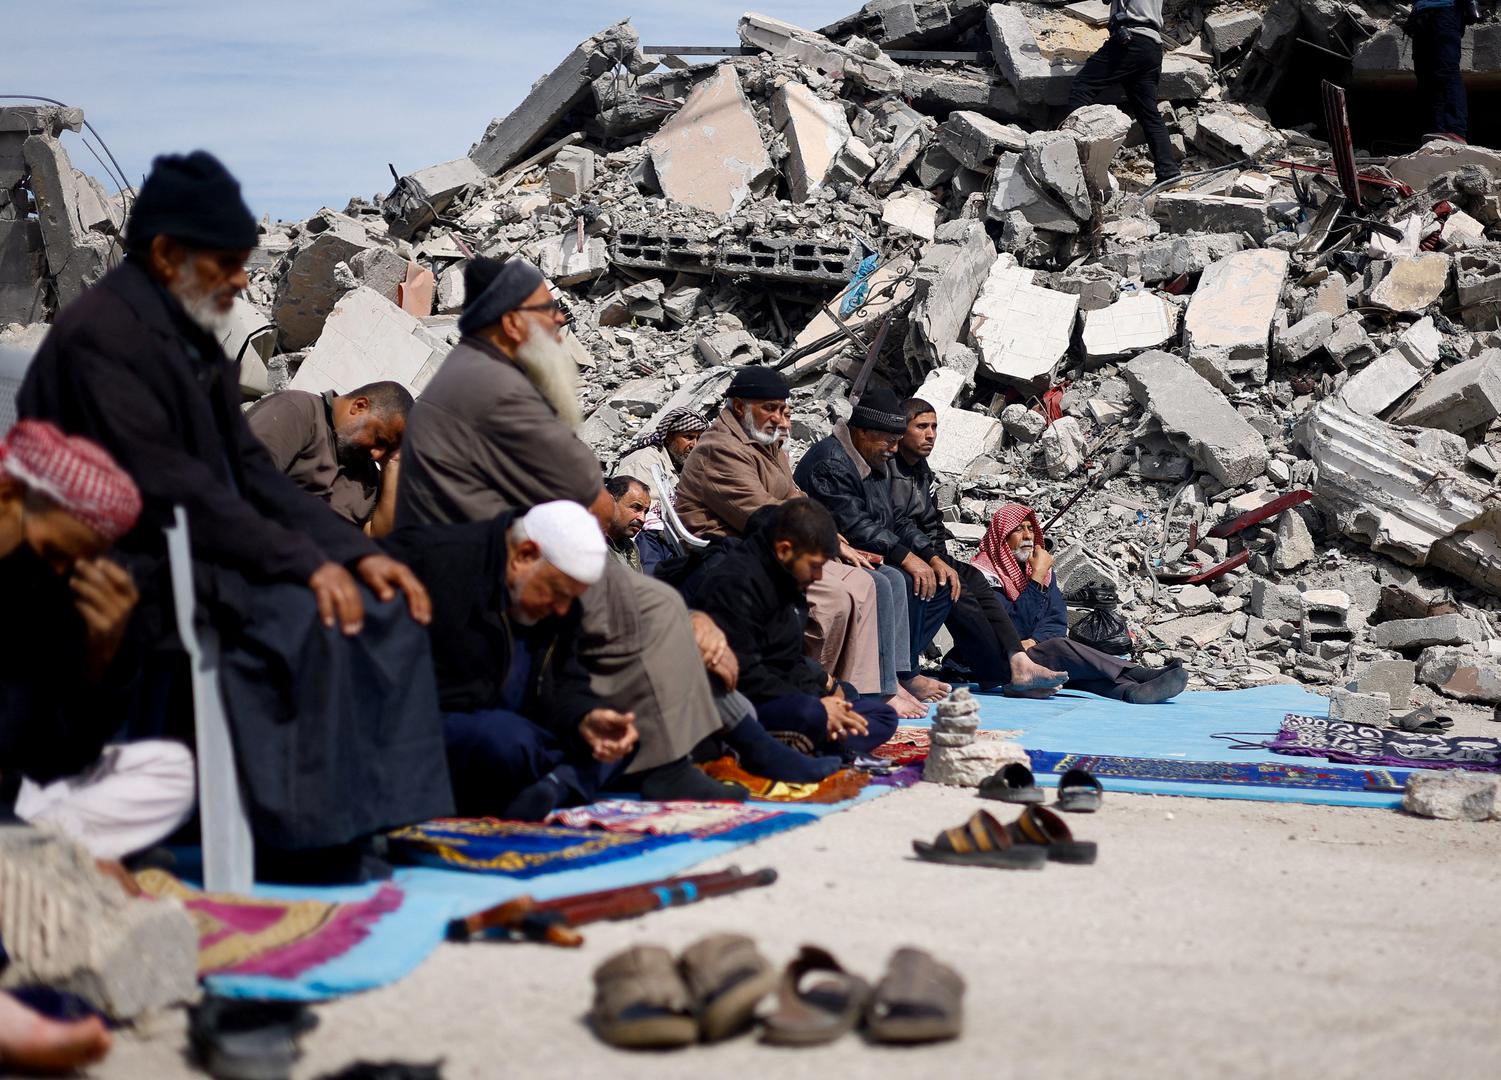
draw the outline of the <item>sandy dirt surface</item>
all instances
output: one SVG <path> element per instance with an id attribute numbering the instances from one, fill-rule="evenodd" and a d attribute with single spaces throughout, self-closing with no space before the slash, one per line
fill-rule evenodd
<path id="1" fill-rule="evenodd" d="M 592 926 L 579 952 L 528 945 L 447 945 L 396 986 L 319 1007 L 321 1025 L 307 1040 L 297 1078 L 320 1076 L 360 1059 L 444 1060 L 450 1078 L 691 1078 L 722 1075 L 829 1079 L 835 1077 L 1245 1077 L 1496 1076 L 1501 1062 L 1501 823 L 1426 822 L 1392 811 L 1110 794 L 1101 813 L 1069 817 L 1079 836 L 1101 843 L 1097 865 L 1015 873 L 930 865 L 911 858 L 910 841 L 963 821 L 981 803 L 972 793 L 920 785 L 751 847 L 707 866 L 777 867 L 782 879 L 773 887 L 623 923 Z M 956 1042 L 906 1051 L 869 1045 L 855 1036 L 818 1050 L 773 1050 L 746 1036 L 715 1046 L 646 1056 L 613 1050 L 596 1040 L 582 1021 L 592 994 L 591 971 L 602 959 L 633 943 L 659 943 L 676 950 L 718 929 L 750 933 L 778 966 L 805 941 L 825 945 L 854 970 L 877 977 L 894 946 L 916 943 L 959 968 L 968 982 L 966 1034 Z M 126 1034 L 97 1077 L 157 1079 L 187 1074 L 180 1012 L 143 1038 Z"/>

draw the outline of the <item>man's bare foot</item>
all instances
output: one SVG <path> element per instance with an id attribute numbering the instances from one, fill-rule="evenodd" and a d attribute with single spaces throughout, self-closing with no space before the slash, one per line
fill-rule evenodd
<path id="1" fill-rule="evenodd" d="M 54 1021 L 35 1012 L 8 994 L 0 992 L 0 1070 L 8 1075 L 12 1070 L 49 1073 L 69 1072 L 100 1060 L 110 1050 L 111 1036 L 98 1016 L 71 1022 Z"/>
<path id="2" fill-rule="evenodd" d="M 1051 692 L 1066 683 L 1068 678 L 1066 673 L 1054 671 L 1046 668 L 1034 661 L 1023 652 L 1012 655 L 1010 664 L 1012 676 L 1009 686 L 1014 692 L 1048 691 L 1043 696 L 1049 696 Z"/>
<path id="3" fill-rule="evenodd" d="M 918 674 L 902 681 L 902 686 L 916 701 L 924 703 L 935 703 L 940 701 L 952 691 L 952 686 L 948 684 L 932 678 Z"/>
<path id="4" fill-rule="evenodd" d="M 928 712 L 928 706 L 918 702 L 903 690 L 899 688 L 898 692 L 887 700 L 887 704 L 893 708 L 900 719 L 921 719 L 926 717 Z"/>

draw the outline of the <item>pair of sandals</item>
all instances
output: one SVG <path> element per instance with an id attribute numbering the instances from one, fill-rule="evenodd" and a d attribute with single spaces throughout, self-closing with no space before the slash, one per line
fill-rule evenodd
<path id="1" fill-rule="evenodd" d="M 978 790 L 980 797 L 1003 802 L 1027 805 L 1041 804 L 1046 800 L 1043 790 L 1037 786 L 1035 776 L 1027 765 L 1014 761 L 980 783 Z M 1059 810 L 1077 813 L 1093 813 L 1101 807 L 1103 790 L 1097 779 L 1084 769 L 1069 769 L 1061 776 L 1057 787 L 1056 804 Z"/>
<path id="2" fill-rule="evenodd" d="M 607 960 L 595 972 L 596 995 L 590 1018 L 597 1035 L 613 1046 L 632 1049 L 665 1049 L 726 1039 L 752 1026 L 761 1000 L 776 989 L 777 1007 L 766 1019 L 761 1039 L 769 1044 L 791 1046 L 820 1045 L 841 1037 L 864 1022 L 873 1041 L 900 1043 L 926 1042 L 956 1037 L 962 1025 L 963 981 L 956 972 L 917 949 L 899 949 L 874 991 L 865 980 L 848 972 L 825 950 L 806 945 L 779 979 L 748 936 L 718 933 L 691 945 L 677 962 L 660 946 L 635 946 Z"/>
<path id="3" fill-rule="evenodd" d="M 920 859 L 944 864 L 1006 869 L 1040 869 L 1049 861 L 1081 865 L 1093 864 L 1097 857 L 1097 844 L 1093 841 L 1076 840 L 1060 815 L 1040 805 L 1026 806 L 1017 821 L 1004 825 L 984 809 L 977 811 L 964 825 L 946 830 L 929 843 L 914 840 L 913 850 Z"/>

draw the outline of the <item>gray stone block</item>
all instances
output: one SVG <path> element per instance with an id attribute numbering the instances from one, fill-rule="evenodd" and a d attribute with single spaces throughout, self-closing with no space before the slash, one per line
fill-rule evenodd
<path id="1" fill-rule="evenodd" d="M 1462 700 L 1493 704 L 1501 702 L 1501 660 L 1462 649 L 1441 646 L 1424 649 L 1417 663 L 1417 677 L 1422 682 L 1437 689 L 1447 696 Z"/>
<path id="2" fill-rule="evenodd" d="M 1378 624 L 1372 628 L 1372 641 L 1377 647 L 1398 650 L 1420 649 L 1431 646 L 1477 644 L 1485 639 L 1485 630 L 1479 622 L 1459 613 L 1450 613 L 1426 618 L 1393 620 Z"/>
<path id="3" fill-rule="evenodd" d="M 1489 349 L 1479 355 L 1450 368 L 1433 378 L 1410 404 L 1393 418 L 1393 423 L 1434 428 L 1461 434 L 1489 424 L 1501 413 L 1501 349 Z"/>
<path id="4" fill-rule="evenodd" d="M 1378 660 L 1369 662 L 1357 670 L 1356 689 L 1363 693 L 1387 693 L 1393 710 L 1402 711 L 1409 707 L 1416 680 L 1416 663 L 1410 660 Z"/>
<path id="5" fill-rule="evenodd" d="M 1265 441 L 1217 390 L 1180 359 L 1166 353 L 1154 351 L 1135 357 L 1122 371 L 1138 403 L 1155 415 L 1166 433 L 1181 441 L 1190 457 L 1227 487 L 1239 486 L 1262 474 L 1269 457 Z"/>
<path id="6" fill-rule="evenodd" d="M 1404 795 L 1403 809 L 1417 816 L 1445 820 L 1483 821 L 1501 819 L 1501 776 L 1456 770 L 1433 773 L 1414 773 L 1409 777 Z"/>
<path id="7" fill-rule="evenodd" d="M 1392 702 L 1385 692 L 1363 693 L 1336 688 L 1330 691 L 1329 718 L 1354 723 L 1382 726 L 1389 725 Z"/>

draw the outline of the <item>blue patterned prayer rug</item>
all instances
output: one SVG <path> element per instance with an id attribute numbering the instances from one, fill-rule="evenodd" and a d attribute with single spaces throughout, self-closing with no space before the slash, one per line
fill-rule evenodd
<path id="1" fill-rule="evenodd" d="M 1240 785 L 1348 791 L 1403 791 L 1408 771 L 1381 768 L 1357 769 L 1306 766 L 1279 762 L 1215 762 L 1064 753 L 1027 750 L 1034 773 L 1060 775 L 1070 769 L 1083 769 L 1103 782 L 1111 779 L 1174 782 L 1215 785 Z"/>
<path id="2" fill-rule="evenodd" d="M 468 819 L 439 819 L 390 833 L 391 854 L 403 860 L 436 868 L 526 878 L 541 874 L 592 866 L 643 854 L 661 847 L 690 840 L 688 835 L 657 836 L 639 833 L 613 833 L 594 829 L 551 826 L 484 818 Z"/>

